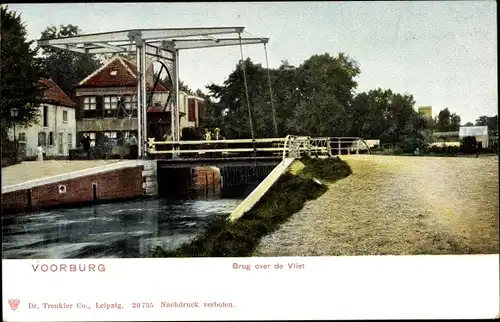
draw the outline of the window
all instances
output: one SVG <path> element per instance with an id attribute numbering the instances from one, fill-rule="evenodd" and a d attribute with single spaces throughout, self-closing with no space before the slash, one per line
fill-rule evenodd
<path id="1" fill-rule="evenodd" d="M 65 110 L 63 112 L 63 122 L 66 123 L 68 122 L 68 112 L 69 111 Z"/>
<path id="2" fill-rule="evenodd" d="M 123 106 L 127 114 L 131 115 L 132 116 L 137 116 L 137 101 L 136 96 L 128 95 L 123 97 Z"/>
<path id="3" fill-rule="evenodd" d="M 58 154 L 60 155 L 64 154 L 64 145 L 63 138 L 64 140 L 64 135 L 63 133 L 59 133 L 58 136 Z"/>
<path id="4" fill-rule="evenodd" d="M 54 146 L 54 136 L 53 132 L 49 132 L 49 140 L 48 145 L 50 146 Z"/>
<path id="5" fill-rule="evenodd" d="M 196 109 L 195 100 L 193 99 L 188 99 L 188 121 L 191 122 L 195 122 L 196 120 L 196 112 L 195 107 Z"/>
<path id="6" fill-rule="evenodd" d="M 26 138 L 26 134 L 25 132 L 21 132 L 18 136 L 18 155 L 21 156 L 26 156 L 26 144 L 27 146 Z"/>
<path id="7" fill-rule="evenodd" d="M 39 132 L 38 135 L 38 145 L 41 146 L 46 146 L 46 133 L 44 132 Z"/>
<path id="8" fill-rule="evenodd" d="M 24 132 L 20 132 L 22 133 L 19 133 L 18 137 L 18 141 L 22 143 L 25 143 L 26 141 L 26 133 Z"/>
<path id="9" fill-rule="evenodd" d="M 129 95 L 125 96 L 124 97 L 124 105 L 125 109 L 131 110 L 132 109 L 137 109 L 137 103 L 136 96 L 132 96 Z"/>
<path id="10" fill-rule="evenodd" d="M 88 97 L 84 97 L 84 110 L 96 110 L 96 105 L 97 107 L 96 101 L 96 97 L 94 96 L 90 96 Z"/>
<path id="11" fill-rule="evenodd" d="M 116 110 L 117 108 L 118 96 L 104 96 L 104 109 L 107 110 L 111 110 L 109 109 Z"/>
<path id="12" fill-rule="evenodd" d="M 96 118 L 97 116 L 97 97 L 93 96 L 88 96 L 83 98 L 83 117 L 86 118 Z"/>
<path id="13" fill-rule="evenodd" d="M 104 96 L 104 116 L 107 117 L 116 117 L 117 115 L 116 111 L 118 106 L 118 97 L 116 96 Z"/>
<path id="14" fill-rule="evenodd" d="M 71 150 L 73 146 L 72 143 L 72 135 L 73 134 L 69 133 L 67 135 L 68 153 L 70 148 Z"/>
<path id="15" fill-rule="evenodd" d="M 44 127 L 48 127 L 48 106 L 43 106 L 43 125 Z"/>
<path id="16" fill-rule="evenodd" d="M 118 137 L 117 132 L 103 132 L 103 136 L 109 140 L 113 145 L 116 145 Z"/>
<path id="17" fill-rule="evenodd" d="M 117 137 L 117 132 L 105 132 L 103 133 L 105 137 L 110 138 L 116 139 Z"/>

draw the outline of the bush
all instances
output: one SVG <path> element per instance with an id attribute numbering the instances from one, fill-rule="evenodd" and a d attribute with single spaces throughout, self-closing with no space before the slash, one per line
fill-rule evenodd
<path id="1" fill-rule="evenodd" d="M 467 137 L 463 137 L 460 141 L 460 150 L 462 153 L 469 154 L 473 154 L 478 152 L 478 146 L 476 138 L 473 136 L 465 136 Z"/>
<path id="2" fill-rule="evenodd" d="M 430 146 L 426 151 L 427 153 L 434 154 L 457 155 L 460 151 L 460 147 L 454 146 Z"/>
<path id="3" fill-rule="evenodd" d="M 183 127 L 181 136 L 182 140 L 188 140 L 197 141 L 201 139 L 198 128 L 192 127 L 187 127 L 189 128 L 184 128 Z"/>

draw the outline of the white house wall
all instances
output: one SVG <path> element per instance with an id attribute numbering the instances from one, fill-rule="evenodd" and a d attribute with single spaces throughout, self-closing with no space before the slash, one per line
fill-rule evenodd
<path id="1" fill-rule="evenodd" d="M 37 123 L 27 128 L 17 127 L 16 130 L 16 138 L 19 140 L 21 133 L 25 133 L 26 142 L 19 141 L 20 145 L 25 144 L 26 156 L 35 156 L 38 143 L 38 133 L 42 132 L 46 133 L 46 144 L 44 147 L 46 154 L 52 156 L 64 156 L 69 155 L 69 148 L 70 142 L 73 149 L 76 145 L 76 130 L 75 109 L 51 104 L 43 104 L 38 108 L 39 110 L 40 116 Z M 43 106 L 48 106 L 48 127 L 43 127 Z M 49 145 L 49 133 L 52 132 L 54 138 L 53 145 Z M 62 133 L 62 154 L 59 150 L 59 137 Z M 67 121 L 62 120 L 64 111 L 67 111 Z M 12 140 L 13 137 L 13 129 L 11 129 L 9 135 Z M 71 142 L 68 141 L 68 134 L 71 134 Z"/>

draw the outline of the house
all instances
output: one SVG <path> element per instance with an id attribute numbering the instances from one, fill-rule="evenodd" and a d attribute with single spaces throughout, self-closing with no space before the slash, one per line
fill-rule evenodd
<path id="1" fill-rule="evenodd" d="M 44 148 L 47 156 L 68 156 L 69 150 L 75 146 L 76 138 L 75 104 L 57 85 L 52 79 L 42 79 L 40 82 L 43 88 L 43 95 L 40 106 L 38 107 L 40 117 L 36 123 L 26 128 L 17 128 L 16 133 L 18 144 L 18 156 L 22 158 L 36 156 L 36 149 L 39 144 Z M 13 137 L 12 129 L 8 135 Z"/>
<path id="2" fill-rule="evenodd" d="M 77 135 L 79 140 L 87 133 L 90 137 L 92 146 L 102 137 L 106 137 L 119 140 L 125 139 L 133 133 L 137 136 L 137 68 L 133 61 L 117 55 L 107 61 L 98 69 L 81 81 L 76 88 L 76 119 Z M 146 88 L 148 95 L 153 91 L 153 95 L 147 110 L 148 136 L 160 140 L 171 134 L 171 110 L 173 98 L 168 101 L 171 91 L 160 83 L 153 89 L 155 82 L 153 65 L 149 66 L 146 75 Z M 197 126 L 203 111 L 202 99 L 190 96 L 180 91 L 179 113 L 181 131 L 183 127 Z"/>
<path id="3" fill-rule="evenodd" d="M 461 126 L 459 129 L 459 136 L 461 140 L 464 137 L 471 136 L 475 137 L 479 147 L 482 148 L 488 148 L 489 144 L 488 126 Z"/>

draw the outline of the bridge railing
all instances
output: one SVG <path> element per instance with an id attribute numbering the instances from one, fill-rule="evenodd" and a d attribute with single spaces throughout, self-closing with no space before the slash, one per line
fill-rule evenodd
<path id="1" fill-rule="evenodd" d="M 289 135 L 283 138 L 242 139 L 222 140 L 176 141 L 156 141 L 153 139 L 148 139 L 148 152 L 153 156 L 170 155 L 199 158 L 202 157 L 223 158 L 237 155 L 245 157 L 260 156 L 271 156 L 284 158 L 289 157 L 293 157 L 298 158 L 305 154 L 312 156 L 323 156 L 330 157 L 334 155 L 342 154 L 359 153 L 361 149 L 369 151 L 368 145 L 359 137 L 313 137 L 305 136 Z"/>

